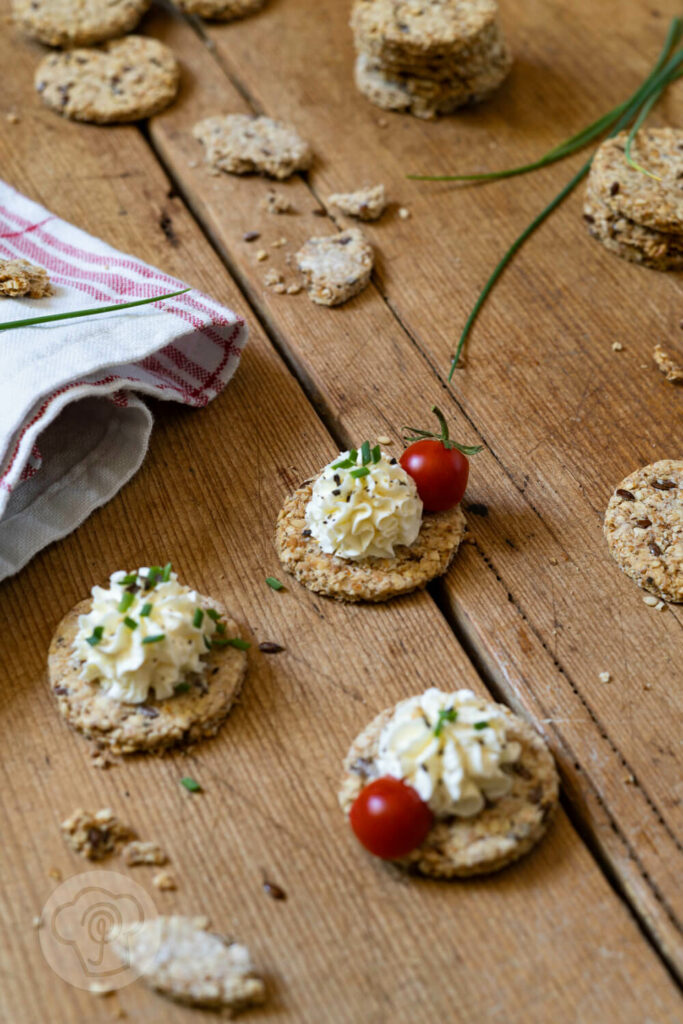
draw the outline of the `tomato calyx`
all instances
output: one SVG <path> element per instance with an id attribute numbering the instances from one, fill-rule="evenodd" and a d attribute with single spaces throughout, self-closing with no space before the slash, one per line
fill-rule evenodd
<path id="1" fill-rule="evenodd" d="M 349 812 L 349 821 L 356 838 L 372 854 L 383 859 L 392 860 L 404 857 L 422 844 L 433 824 L 433 812 L 413 788 L 401 780 L 391 776 L 383 776 L 371 782 L 360 791 Z"/>
<path id="2" fill-rule="evenodd" d="M 403 427 L 405 444 L 409 444 L 424 440 L 432 440 L 439 441 L 448 450 L 456 449 L 464 455 L 469 456 L 476 454 L 483 449 L 483 445 L 471 446 L 463 445 L 452 440 L 449 435 L 449 429 L 444 414 L 434 404 L 430 409 L 437 417 L 440 429 L 439 433 L 431 432 L 408 426 Z"/>

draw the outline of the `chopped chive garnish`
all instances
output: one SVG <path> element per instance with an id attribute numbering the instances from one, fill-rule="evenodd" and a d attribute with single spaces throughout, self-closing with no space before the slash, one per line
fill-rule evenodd
<path id="1" fill-rule="evenodd" d="M 219 621 L 222 617 L 221 613 L 220 613 L 214 609 L 207 609 L 207 613 L 210 618 L 215 622 Z"/>
<path id="2" fill-rule="evenodd" d="M 202 624 L 204 617 L 204 611 L 200 608 L 196 608 L 193 619 L 193 626 L 196 628 L 200 628 Z"/>
<path id="3" fill-rule="evenodd" d="M 190 777 L 185 777 L 180 780 L 180 784 L 190 792 L 200 792 L 202 789 L 201 785 L 194 779 Z"/>
<path id="4" fill-rule="evenodd" d="M 230 638 L 220 637 L 213 640 L 212 644 L 219 647 L 224 646 L 231 646 L 241 650 L 245 650 L 249 649 L 251 645 L 250 642 L 244 640 L 238 637 Z"/>
<path id="5" fill-rule="evenodd" d="M 358 452 L 355 448 L 350 450 L 348 458 L 352 464 L 355 464 L 357 460 Z"/>
<path id="6" fill-rule="evenodd" d="M 206 649 L 210 651 L 212 647 L 211 643 L 208 638 L 204 635 L 203 634 L 203 639 Z"/>
<path id="7" fill-rule="evenodd" d="M 104 626 L 98 626 L 93 629 L 93 633 L 90 637 L 86 638 L 86 642 L 92 646 L 96 646 L 101 640 L 104 632 Z"/>
<path id="8" fill-rule="evenodd" d="M 150 570 L 146 578 L 145 586 L 145 590 L 153 589 L 158 581 L 158 575 L 156 569 L 150 569 Z"/>
<path id="9" fill-rule="evenodd" d="M 119 581 L 121 585 L 129 585 L 136 582 L 137 578 L 137 573 L 128 573 Z"/>
<path id="10" fill-rule="evenodd" d="M 172 568 L 172 563 L 168 562 L 163 568 L 161 575 L 161 582 L 168 582 L 170 579 Z"/>
<path id="11" fill-rule="evenodd" d="M 129 609 L 135 598 L 134 594 L 130 592 L 125 592 L 122 597 L 119 603 L 118 608 L 119 613 L 123 614 Z"/>
<path id="12" fill-rule="evenodd" d="M 363 465 L 367 465 L 370 461 L 371 457 L 369 441 L 363 441 L 361 448 L 361 461 Z"/>
<path id="13" fill-rule="evenodd" d="M 376 445 L 372 450 L 371 454 L 372 458 L 372 462 L 376 464 L 380 461 L 381 457 L 381 450 L 379 445 Z"/>
<path id="14" fill-rule="evenodd" d="M 216 625 L 216 632 L 219 634 L 224 634 L 226 630 L 226 625 L 222 622 L 217 622 Z"/>
<path id="15" fill-rule="evenodd" d="M 350 476 L 353 478 L 358 478 L 363 477 L 369 475 L 369 469 L 365 466 L 352 470 L 351 469 Z"/>
<path id="16" fill-rule="evenodd" d="M 188 692 L 190 689 L 190 684 L 186 682 L 181 682 L 174 685 L 174 693 L 179 694 Z"/>
<path id="17" fill-rule="evenodd" d="M 137 629 L 138 624 L 135 620 L 127 616 L 123 619 L 123 623 L 131 630 Z"/>
<path id="18" fill-rule="evenodd" d="M 450 709 L 439 711 L 437 724 L 434 730 L 434 736 L 439 737 L 443 729 L 445 722 L 456 722 L 458 715 L 458 711 L 452 708 Z"/>
<path id="19" fill-rule="evenodd" d="M 278 579 L 271 576 L 267 576 L 265 580 L 266 584 L 274 590 L 277 591 L 284 589 L 284 585 Z"/>
<path id="20" fill-rule="evenodd" d="M 143 644 L 150 644 L 160 642 L 165 639 L 165 634 L 159 634 L 145 637 L 142 641 Z"/>
<path id="21" fill-rule="evenodd" d="M 489 722 L 486 721 L 475 722 L 473 728 L 476 730 L 483 730 L 489 726 Z"/>
<path id="22" fill-rule="evenodd" d="M 333 469 L 346 468 L 350 468 L 354 463 L 348 458 L 343 460 L 342 460 L 332 466 Z"/>
<path id="23" fill-rule="evenodd" d="M 145 617 L 149 616 L 152 610 L 153 605 L 150 603 L 145 603 L 142 608 L 140 614 L 141 617 Z"/>

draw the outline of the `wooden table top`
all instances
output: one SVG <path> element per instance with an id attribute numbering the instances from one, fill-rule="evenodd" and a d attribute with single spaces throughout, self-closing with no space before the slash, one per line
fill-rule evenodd
<path id="1" fill-rule="evenodd" d="M 2 643 L 0 707 L 3 718 L 0 1019 L 8 1024 L 106 1022 L 122 1010 L 132 1022 L 205 1020 L 201 1012 L 169 1004 L 136 983 L 103 1000 L 57 979 L 42 956 L 33 922 L 57 882 L 89 867 L 66 849 L 57 826 L 76 806 L 113 808 L 124 821 L 168 848 L 179 891 L 156 892 L 147 868 L 130 872 L 164 913 L 208 914 L 214 927 L 245 940 L 268 979 L 271 1000 L 248 1020 L 378 1024 L 447 1021 L 660 1024 L 682 1019 L 675 977 L 681 970 L 681 788 L 675 757 L 680 738 L 681 608 L 656 611 L 609 559 L 601 532 L 603 510 L 614 485 L 639 464 L 681 456 L 681 394 L 651 362 L 655 342 L 681 346 L 682 275 L 650 272 L 617 259 L 587 237 L 578 192 L 541 228 L 505 275 L 471 336 L 464 367 L 445 385 L 450 353 L 479 289 L 508 244 L 570 177 L 582 156 L 532 175 L 475 188 L 408 182 L 406 173 L 498 168 L 528 161 L 631 94 L 655 60 L 679 0 L 506 0 L 501 7 L 516 61 L 510 80 L 488 104 L 433 123 L 379 111 L 354 91 L 347 1 L 271 0 L 260 15 L 231 25 L 201 25 L 157 9 L 142 28 L 172 46 L 183 64 L 179 101 L 148 125 L 101 128 L 62 121 L 41 105 L 31 81 L 41 50 L 8 28 L 2 35 L 1 176 L 64 218 L 214 295 L 247 318 L 252 333 L 238 373 L 218 400 L 200 412 L 154 403 L 155 430 L 144 467 L 116 498 L 0 588 Z M 364 855 L 336 807 L 336 785 L 348 743 L 377 711 L 432 684 L 489 692 L 531 720 L 548 740 L 563 775 L 563 806 L 548 836 L 530 856 L 499 875 L 453 884 L 407 880 Z M 272 640 L 286 647 L 275 659 L 251 647 L 244 697 L 216 739 L 163 758 L 132 758 L 104 772 L 93 767 L 87 744 L 58 718 L 44 675 L 48 641 L 62 614 L 117 568 L 168 560 L 197 588 L 222 600 L 255 641 Z M 378 607 L 345 607 L 291 584 L 276 594 L 263 581 L 282 574 L 272 543 L 273 523 L 285 495 L 347 444 L 386 433 L 399 452 L 402 425 L 427 422 L 434 401 L 444 409 L 462 441 L 486 445 L 473 464 L 466 504 L 486 505 L 489 515 L 468 515 L 472 536 L 444 580 L 424 592 Z M 334 231 L 333 221 L 315 215 L 320 196 L 383 181 L 395 205 L 381 221 L 365 228 L 379 256 L 372 285 L 339 310 L 315 307 L 306 296 L 275 295 L 263 282 L 306 238 Z M 316 151 L 311 174 L 278 185 L 297 213 L 273 217 L 258 206 L 270 184 L 258 177 L 209 176 L 190 128 L 203 115 L 235 111 L 267 113 L 294 122 Z M 653 123 L 680 123 L 683 83 L 676 85 L 653 113 Z M 286 902 L 264 895 L 263 873 L 287 891 Z M 203 793 L 190 796 L 177 782 L 188 773 L 202 782 Z M 247 230 L 262 233 L 256 247 L 242 240 Z"/>

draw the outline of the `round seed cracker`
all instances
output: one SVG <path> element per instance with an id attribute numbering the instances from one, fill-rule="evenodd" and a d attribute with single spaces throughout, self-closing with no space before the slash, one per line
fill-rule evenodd
<path id="1" fill-rule="evenodd" d="M 313 479 L 288 496 L 278 517 L 275 534 L 276 551 L 285 569 L 310 590 L 346 602 L 382 602 L 424 587 L 431 580 L 446 572 L 458 549 L 466 530 L 465 518 L 460 505 L 446 512 L 425 515 L 418 538 L 410 547 L 398 546 L 394 558 L 370 558 L 357 562 L 324 553 L 312 537 L 306 535 L 305 510 L 312 494 Z"/>
<path id="2" fill-rule="evenodd" d="M 632 472 L 619 484 L 609 501 L 604 519 L 604 533 L 610 553 L 621 569 L 641 587 L 667 601 L 678 603 L 683 602 L 683 460 L 662 460 Z"/>
<path id="3" fill-rule="evenodd" d="M 377 57 L 383 60 L 421 60 L 443 56 L 450 58 L 460 50 L 471 45 L 495 23 L 498 13 L 497 0 L 422 0 L 418 3 L 407 0 L 356 0 L 352 9 L 351 24 L 358 49 L 368 48 Z"/>
<path id="4" fill-rule="evenodd" d="M 501 705 L 493 705 L 505 714 L 507 735 L 522 746 L 518 761 L 502 769 L 512 777 L 512 787 L 508 794 L 486 806 L 479 814 L 471 818 L 454 817 L 436 821 L 421 846 L 405 857 L 391 862 L 412 872 L 440 879 L 463 877 L 500 870 L 523 856 L 539 841 L 546 831 L 558 802 L 559 781 L 553 758 L 544 741 L 530 725 Z M 401 704 L 381 712 L 353 742 L 344 762 L 344 772 L 338 797 L 341 808 L 347 816 L 353 803 L 364 787 L 376 777 L 374 766 L 381 732 Z"/>
<path id="5" fill-rule="evenodd" d="M 176 0 L 177 5 L 185 12 L 197 15 L 208 20 L 228 21 L 246 17 L 253 14 L 262 9 L 267 0 Z"/>
<path id="6" fill-rule="evenodd" d="M 35 86 L 45 104 L 62 115 L 75 120 L 104 124 L 136 121 L 150 116 L 165 108 L 175 97 L 179 82 L 179 67 L 172 50 L 155 39 L 133 35 L 93 48 L 76 49 L 49 55 L 40 62 L 35 75 Z"/>
<path id="7" fill-rule="evenodd" d="M 614 213 L 651 229 L 677 235 L 683 235 L 683 129 L 667 128 L 652 128 L 639 131 L 634 141 L 631 152 L 632 159 L 662 180 L 657 180 L 631 167 L 626 161 L 625 150 L 628 133 L 624 132 L 602 143 L 593 160 L 590 176 L 591 188 Z"/>
<path id="8" fill-rule="evenodd" d="M 60 623 L 51 642 L 48 659 L 49 682 L 61 714 L 73 728 L 117 754 L 140 752 L 158 753 L 175 746 L 190 744 L 217 733 L 239 693 L 247 671 L 247 656 L 245 651 L 229 646 L 214 648 L 207 653 L 205 674 L 187 679 L 191 690 L 160 701 L 151 697 L 143 704 L 124 703 L 105 696 L 96 683 L 79 679 L 80 666 L 73 661 L 72 647 L 78 630 L 78 616 L 90 612 L 92 599 L 86 599 L 74 607 Z M 238 636 L 238 625 L 229 618 L 224 619 L 228 636 Z M 202 607 L 222 609 L 215 601 L 200 597 Z"/>
<path id="9" fill-rule="evenodd" d="M 424 119 L 430 119 L 440 115 L 446 115 L 467 104 L 485 100 L 498 88 L 508 73 L 511 65 L 511 58 L 507 54 L 501 63 L 472 78 L 458 77 L 443 81 L 388 72 L 380 62 L 360 53 L 355 62 L 355 82 L 358 90 L 377 106 L 387 110 L 409 112 Z"/>
<path id="10" fill-rule="evenodd" d="M 655 270 L 672 271 L 683 269 L 683 237 L 650 229 L 613 212 L 601 198 L 595 194 L 589 182 L 584 201 L 583 215 L 591 235 L 601 242 L 608 250 L 624 258 Z"/>
<path id="11" fill-rule="evenodd" d="M 151 0 L 13 0 L 12 7 L 14 21 L 25 34 L 47 45 L 59 47 L 88 46 L 121 36 L 134 30 L 150 6 Z"/>

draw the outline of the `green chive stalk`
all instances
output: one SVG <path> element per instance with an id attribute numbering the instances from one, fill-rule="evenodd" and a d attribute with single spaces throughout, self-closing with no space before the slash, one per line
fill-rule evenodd
<path id="1" fill-rule="evenodd" d="M 640 127 L 654 105 L 668 86 L 683 75 L 683 49 L 679 50 L 668 60 L 671 46 L 680 40 L 683 26 L 681 19 L 674 19 L 667 35 L 667 42 L 651 74 L 636 93 L 610 131 L 608 137 L 613 137 L 626 128 L 635 117 L 633 135 Z M 592 155 L 558 194 L 534 219 L 513 243 L 496 267 L 483 288 L 465 324 L 452 360 L 448 377 L 451 381 L 466 341 L 477 318 L 490 293 L 503 272 L 524 243 L 573 190 L 587 174 L 591 167 Z"/>
<path id="2" fill-rule="evenodd" d="M 181 290 L 165 294 L 124 303 L 47 315 L 4 323 L 0 323 L 0 331 L 30 326 L 45 323 L 93 315 L 112 312 L 153 303 L 175 297 L 188 292 L 192 289 L 188 287 Z"/>

